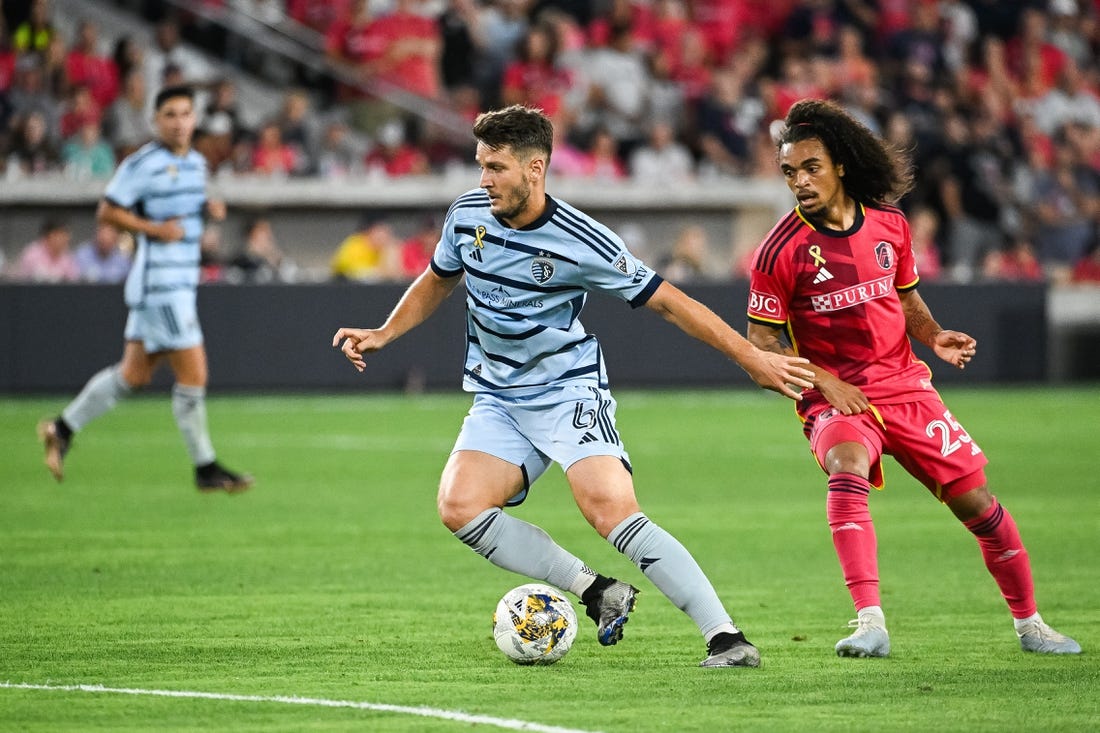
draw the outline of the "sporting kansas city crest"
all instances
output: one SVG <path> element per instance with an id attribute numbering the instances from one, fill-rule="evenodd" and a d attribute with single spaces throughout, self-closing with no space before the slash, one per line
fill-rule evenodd
<path id="1" fill-rule="evenodd" d="M 534 279 L 538 284 L 544 284 L 552 278 L 555 272 L 555 265 L 550 259 L 539 257 L 533 260 L 531 266 L 531 272 Z"/>

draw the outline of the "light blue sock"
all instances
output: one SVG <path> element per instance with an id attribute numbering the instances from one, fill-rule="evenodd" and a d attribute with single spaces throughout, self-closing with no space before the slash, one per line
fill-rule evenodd
<path id="1" fill-rule="evenodd" d="M 101 370 L 90 379 L 78 395 L 61 413 L 62 419 L 74 432 L 78 432 L 89 423 L 115 407 L 119 399 L 129 396 L 134 390 L 122 379 L 117 363 Z"/>

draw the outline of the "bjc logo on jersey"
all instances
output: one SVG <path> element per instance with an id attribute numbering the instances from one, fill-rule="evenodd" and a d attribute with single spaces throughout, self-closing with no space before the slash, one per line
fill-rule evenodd
<path id="1" fill-rule="evenodd" d="M 779 316 L 780 312 L 778 299 L 776 297 L 759 293 L 755 291 L 750 291 L 750 310 L 768 315 Z"/>

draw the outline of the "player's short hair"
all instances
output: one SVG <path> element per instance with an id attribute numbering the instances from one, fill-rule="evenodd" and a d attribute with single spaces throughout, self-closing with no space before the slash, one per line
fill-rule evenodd
<path id="1" fill-rule="evenodd" d="M 535 153 L 545 154 L 548 165 L 553 145 L 553 127 L 551 121 L 540 109 L 527 107 L 520 105 L 513 105 L 505 108 L 483 113 L 476 118 L 473 129 L 473 133 L 477 140 L 493 150 L 500 150 L 508 146 L 517 157 L 525 157 Z"/>
<path id="2" fill-rule="evenodd" d="M 194 100 L 194 91 L 190 86 L 182 85 L 176 85 L 163 88 L 156 94 L 154 110 L 159 111 L 163 104 L 169 100 L 174 98 L 183 97 L 193 102 Z"/>

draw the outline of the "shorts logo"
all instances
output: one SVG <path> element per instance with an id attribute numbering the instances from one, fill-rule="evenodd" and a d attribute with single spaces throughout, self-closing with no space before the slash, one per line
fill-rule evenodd
<path id="1" fill-rule="evenodd" d="M 780 315 L 780 306 L 778 298 L 751 290 L 750 294 L 749 307 L 751 312 L 778 318 Z"/>
<path id="2" fill-rule="evenodd" d="M 637 267 L 633 261 L 624 253 L 619 256 L 617 260 L 613 263 L 613 267 L 618 270 L 623 274 L 628 276 L 632 275 L 637 271 Z"/>
<path id="3" fill-rule="evenodd" d="M 880 241 L 875 248 L 876 259 L 879 266 L 884 270 L 890 270 L 894 261 L 892 245 L 885 241 Z"/>
<path id="4" fill-rule="evenodd" d="M 544 284 L 552 278 L 555 272 L 555 264 L 550 260 L 542 257 L 533 259 L 531 266 L 531 272 L 534 279 L 538 284 Z"/>
<path id="5" fill-rule="evenodd" d="M 574 414 L 572 422 L 574 427 L 578 429 L 586 429 L 595 427 L 596 423 L 596 409 L 585 409 L 585 403 L 581 402 L 577 402 L 575 406 Z"/>

